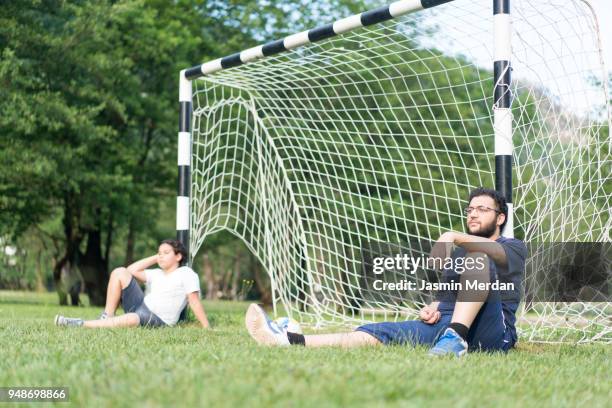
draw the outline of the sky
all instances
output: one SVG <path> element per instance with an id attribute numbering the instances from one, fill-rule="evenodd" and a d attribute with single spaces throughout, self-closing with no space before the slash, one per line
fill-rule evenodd
<path id="1" fill-rule="evenodd" d="M 512 77 L 517 84 L 541 84 L 569 111 L 584 115 L 598 114 L 606 99 L 603 91 L 592 84 L 593 77 L 599 80 L 605 78 L 590 28 L 591 14 L 581 0 L 547 0 L 540 3 L 535 0 L 524 0 L 511 3 L 511 14 L 513 18 L 513 34 Z M 490 12 L 490 2 L 472 2 L 468 0 L 461 0 L 423 12 L 428 16 L 418 24 L 424 25 L 432 24 L 438 35 L 427 36 L 421 41 L 422 45 L 439 49 L 448 55 L 464 55 L 479 67 L 490 70 L 494 51 L 492 18 L 488 17 Z M 612 72 L 612 0 L 589 0 L 597 17 L 600 33 L 600 40 L 607 72 Z"/>
<path id="2" fill-rule="evenodd" d="M 608 71 L 612 71 L 612 0 L 591 0 L 592 5 L 595 7 L 598 17 L 601 31 L 602 31 L 602 40 L 605 56 L 606 54 L 606 63 Z"/>

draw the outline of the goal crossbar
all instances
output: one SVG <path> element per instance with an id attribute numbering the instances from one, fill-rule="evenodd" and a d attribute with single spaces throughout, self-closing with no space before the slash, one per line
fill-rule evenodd
<path id="1" fill-rule="evenodd" d="M 301 47 L 308 44 L 317 42 L 359 28 L 381 23 L 401 16 L 454 1 L 455 0 L 401 0 L 393 3 L 345 18 L 339 20 L 333 23 L 291 35 L 279 40 L 274 41 L 199 65 L 184 70 L 184 77 L 188 80 L 196 79 L 202 76 L 212 74 L 221 70 L 231 68 L 263 58 Z M 501 9 L 500 5 L 504 1 L 495 1 L 495 7 Z"/>

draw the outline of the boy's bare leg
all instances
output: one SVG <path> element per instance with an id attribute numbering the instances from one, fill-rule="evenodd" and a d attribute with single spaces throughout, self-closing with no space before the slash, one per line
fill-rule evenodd
<path id="1" fill-rule="evenodd" d="M 358 331 L 353 332 L 328 334 L 312 335 L 305 335 L 305 347 L 314 347 L 337 346 L 348 348 L 366 346 L 372 346 L 382 344 L 379 340 L 367 333 Z"/>
<path id="2" fill-rule="evenodd" d="M 106 328 L 129 327 L 134 327 L 139 325 L 140 321 L 138 315 L 135 313 L 128 313 L 120 316 L 115 317 L 111 317 L 103 320 L 89 320 L 83 322 L 83 327 L 94 328 Z"/>
<path id="3" fill-rule="evenodd" d="M 115 268 L 112 272 L 108 283 L 106 301 L 104 312 L 110 317 L 114 316 L 115 312 L 118 308 L 121 297 L 122 290 L 128 286 L 132 278 L 131 274 L 127 270 L 126 268 Z"/>

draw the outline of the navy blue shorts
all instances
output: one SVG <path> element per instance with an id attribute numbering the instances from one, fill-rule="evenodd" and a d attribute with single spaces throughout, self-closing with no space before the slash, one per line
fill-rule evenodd
<path id="1" fill-rule="evenodd" d="M 141 326 L 157 327 L 166 326 L 166 323 L 160 318 L 148 309 L 144 302 L 144 293 L 133 277 L 132 278 L 128 286 L 122 290 L 121 297 L 121 303 L 122 307 L 126 313 L 136 313 L 139 318 Z"/>
<path id="2" fill-rule="evenodd" d="M 436 324 L 428 324 L 420 320 L 397 322 L 387 322 L 368 324 L 359 327 L 355 330 L 370 334 L 384 344 L 434 345 L 438 338 L 450 324 L 453 312 L 453 303 L 445 307 L 442 303 L 439 309 L 442 315 Z M 486 302 L 482 307 L 469 330 L 467 342 L 470 351 L 500 351 L 505 352 L 514 346 L 511 332 L 506 327 L 500 302 Z"/>

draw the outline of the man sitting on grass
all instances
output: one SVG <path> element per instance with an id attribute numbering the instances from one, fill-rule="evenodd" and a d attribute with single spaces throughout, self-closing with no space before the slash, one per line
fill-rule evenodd
<path id="1" fill-rule="evenodd" d="M 199 277 L 190 267 L 180 265 L 185 258 L 187 253 L 181 241 L 168 239 L 161 242 L 157 254 L 138 261 L 125 268 L 118 268 L 112 271 L 108 285 L 105 309 L 98 320 L 86 320 L 75 318 L 69 318 L 59 315 L 55 316 L 55 324 L 59 326 L 77 326 L 97 328 L 147 326 L 151 327 L 172 326 L 176 324 L 182 311 L 188 303 L 203 328 L 209 328 L 209 323 L 199 298 L 200 290 Z M 142 290 L 134 278 L 150 285 L 150 293 L 145 296 Z M 119 316 L 114 316 L 120 301 L 125 313 Z M 146 269 L 158 263 L 160 269 Z"/>
<path id="2" fill-rule="evenodd" d="M 468 351 L 508 351 L 516 343 L 515 315 L 519 302 L 518 295 L 524 271 L 527 249 L 521 240 L 499 236 L 506 222 L 508 210 L 504 197 L 494 190 L 480 187 L 471 192 L 465 212 L 468 234 L 453 232 L 444 233 L 433 247 L 431 258 L 442 257 L 448 242 L 458 246 L 457 253 L 466 258 L 483 259 L 481 271 L 477 268 L 461 277 L 452 270 L 446 270 L 446 281 L 465 282 L 469 276 L 476 277 L 481 283 L 502 282 L 512 282 L 515 286 L 514 296 L 501 298 L 499 292 L 458 290 L 440 301 L 431 303 L 420 311 L 420 320 L 397 322 L 388 322 L 368 324 L 357 328 L 355 332 L 314 335 L 304 335 L 285 331 L 268 318 L 260 306 L 253 304 L 249 306 L 245 320 L 248 332 L 259 343 L 265 345 L 303 345 L 308 347 L 331 346 L 354 347 L 367 345 L 394 344 L 431 345 L 430 356 L 451 355 L 462 356 Z"/>

